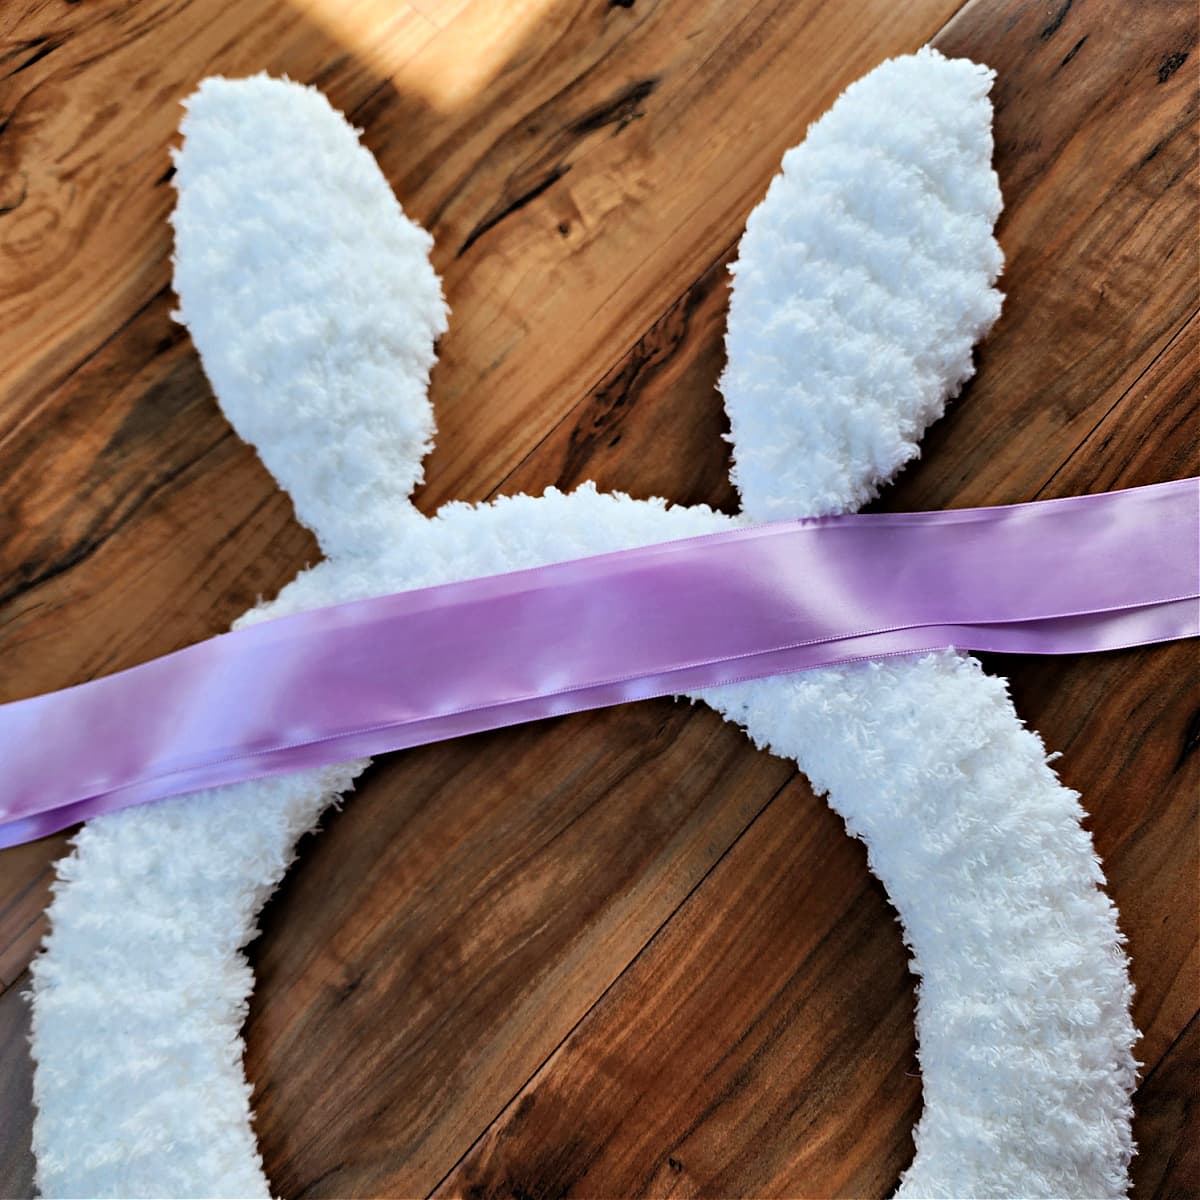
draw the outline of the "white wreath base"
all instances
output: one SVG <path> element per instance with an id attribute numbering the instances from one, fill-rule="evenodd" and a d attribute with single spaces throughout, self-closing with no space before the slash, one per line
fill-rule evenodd
<path id="1" fill-rule="evenodd" d="M 925 1103 L 901 1196 L 1122 1196 L 1127 1188 L 1134 1061 L 1128 973 L 1114 914 L 1076 795 L 1057 781 L 1038 736 L 1022 727 L 1002 683 L 972 660 L 950 651 L 728 686 L 701 696 L 768 750 L 794 759 L 869 850 L 869 862 L 897 908 L 920 986 L 917 1019 Z M 191 102 L 179 164 L 176 279 L 187 320 L 225 410 L 287 489 L 329 556 L 244 620 L 255 621 L 331 602 L 707 532 L 734 520 L 703 508 L 683 509 L 594 490 L 507 498 L 481 508 L 452 504 L 427 521 L 407 501 L 433 430 L 424 387 L 445 313 L 425 234 L 403 217 L 370 156 L 317 92 L 261 78 L 235 83 L 209 80 Z M 916 452 L 916 440 L 971 372 L 971 346 L 997 316 L 999 253 L 990 234 L 1000 203 L 992 170 L 988 71 L 926 51 L 885 64 L 849 91 L 794 152 L 749 224 L 736 273 L 724 387 L 746 520 L 855 508 Z M 241 950 L 302 835 L 366 764 L 358 763 L 215 790 L 92 820 L 60 866 L 45 953 L 34 963 L 35 1147 L 42 1193 L 59 1196 L 268 1196 L 252 1128 L 240 1030 L 253 980 Z"/>

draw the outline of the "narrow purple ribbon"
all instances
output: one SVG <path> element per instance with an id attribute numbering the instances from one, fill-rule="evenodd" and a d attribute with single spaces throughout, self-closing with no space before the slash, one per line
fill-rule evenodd
<path id="1" fill-rule="evenodd" d="M 768 524 L 323 608 L 232 632 L 122 672 L 68 689 L 0 706 L 0 848 L 30 840 L 96 815 L 167 796 L 319 766 L 559 714 L 834 664 L 948 647 L 1043 654 L 1089 652 L 1200 635 L 1200 479 L 1192 479 L 1097 495 L 999 507 L 906 514 L 861 514 Z"/>

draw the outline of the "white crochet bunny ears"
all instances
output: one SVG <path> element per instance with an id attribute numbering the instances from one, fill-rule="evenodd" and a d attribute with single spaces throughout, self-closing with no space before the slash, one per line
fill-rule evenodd
<path id="1" fill-rule="evenodd" d="M 189 102 L 178 163 L 175 278 L 182 312 L 225 413 L 289 493 L 328 556 L 241 623 L 364 596 L 697 534 L 735 523 L 856 509 L 917 452 L 917 440 L 972 372 L 971 348 L 998 316 L 1000 253 L 991 232 L 1002 203 L 991 160 L 990 71 L 928 50 L 888 62 L 851 87 L 793 151 L 748 223 L 734 274 L 722 389 L 731 420 L 740 517 L 581 489 L 420 514 L 409 502 L 434 432 L 426 384 L 447 316 L 426 233 L 404 217 L 371 155 L 317 91 L 265 77 L 206 80 Z M 1020 724 L 1002 681 L 987 677 L 972 658 L 949 652 L 817 671 L 714 689 L 701 697 L 774 753 L 793 758 L 868 847 L 870 863 L 896 905 L 921 983 L 917 1019 L 925 1104 L 902 1196 L 1119 1196 L 1127 1192 L 1135 1037 L 1122 941 L 1076 796 L 1056 781 L 1039 738 Z M 367 764 L 360 762 L 176 798 L 89 821 L 60 869 L 45 952 L 34 964 L 35 1150 L 45 1196 L 266 1196 L 270 1192 L 252 1130 L 239 1029 L 253 981 L 240 948 L 254 935 L 257 912 L 288 866 L 296 840 Z"/>

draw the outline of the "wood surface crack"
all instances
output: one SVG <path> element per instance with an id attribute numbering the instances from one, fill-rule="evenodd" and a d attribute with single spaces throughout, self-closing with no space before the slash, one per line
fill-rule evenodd
<path id="1" fill-rule="evenodd" d="M 1164 58 L 1157 72 L 1158 84 L 1165 84 L 1171 77 L 1186 61 L 1189 56 L 1187 51 L 1172 53 Z"/>
<path id="2" fill-rule="evenodd" d="M 610 101 L 596 107 L 571 123 L 568 128 L 571 133 L 583 136 L 614 124 L 618 127 L 613 133 L 619 133 L 633 121 L 645 115 L 640 105 L 654 93 L 660 81 L 658 77 L 650 77 L 631 84 Z"/>
<path id="3" fill-rule="evenodd" d="M 1172 773 L 1177 772 L 1191 755 L 1200 747 L 1200 708 L 1193 713 L 1193 714 L 1185 730 L 1179 755 Z"/>
<path id="4" fill-rule="evenodd" d="M 1059 64 L 1059 68 L 1064 67 L 1070 63 L 1077 55 L 1087 41 L 1089 35 L 1085 35 L 1080 38 L 1068 53 L 1064 57 Z"/>
<path id="5" fill-rule="evenodd" d="M 658 89 L 659 77 L 651 76 L 635 82 L 620 90 L 615 97 L 590 109 L 570 122 L 545 148 L 537 157 L 556 161 L 533 185 L 525 188 L 514 200 L 499 200 L 473 228 L 455 255 L 459 259 L 483 236 L 504 220 L 539 197 L 569 172 L 574 164 L 567 158 L 576 143 L 609 126 L 614 126 L 613 137 L 622 132 L 629 124 L 645 115 L 641 104 Z M 523 163 L 513 174 L 519 174 L 523 168 Z"/>
<path id="6" fill-rule="evenodd" d="M 528 204 L 544 193 L 570 170 L 570 164 L 561 164 L 551 169 L 546 176 L 511 202 L 495 206 L 473 229 L 456 253 L 455 258 L 461 258 L 479 238 L 496 226 L 502 221 Z"/>
<path id="7" fill-rule="evenodd" d="M 6 74 L 5 78 L 10 78 L 34 65 L 64 45 L 70 38 L 69 34 L 50 35 L 29 39 L 4 54 L 0 61 L 7 61 L 24 52 L 33 51 L 28 58 Z"/>
<path id="8" fill-rule="evenodd" d="M 1073 0 L 1065 0 L 1054 15 L 1051 20 L 1041 31 L 1039 35 L 1040 40 L 1047 41 L 1059 30 L 1073 5 Z"/>

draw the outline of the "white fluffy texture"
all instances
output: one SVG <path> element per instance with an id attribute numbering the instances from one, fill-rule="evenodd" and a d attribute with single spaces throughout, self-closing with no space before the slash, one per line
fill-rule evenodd
<path id="1" fill-rule="evenodd" d="M 921 982 L 917 1019 L 926 1103 L 903 1196 L 1120 1196 L 1126 1191 L 1133 1064 L 1127 963 L 1076 796 L 1056 781 L 1038 737 L 1021 726 L 1001 681 L 986 677 L 974 660 L 949 652 L 716 688 L 702 696 L 772 752 L 794 758 L 868 846 L 871 864 L 896 904 Z M 35 1144 L 43 1193 L 74 1196 L 267 1195 L 252 1134 L 239 1031 L 252 981 L 239 948 L 252 936 L 258 909 L 289 863 L 295 841 L 363 763 L 138 807 L 88 823 L 61 869 L 46 952 L 34 965 Z M 337 601 L 726 528 L 733 518 L 595 491 L 506 498 L 488 506 L 449 505 L 429 521 L 396 496 L 395 481 L 416 479 L 423 435 L 394 439 L 328 473 L 315 470 L 330 446 L 348 446 L 362 416 L 375 413 L 374 393 L 293 389 L 318 363 L 354 362 L 372 348 L 307 342 L 303 353 L 284 353 L 269 323 L 220 324 L 210 311 L 225 304 L 230 271 L 202 272 L 189 260 L 225 220 L 258 221 L 248 188 L 274 189 L 239 146 L 270 146 L 296 123 L 328 124 L 328 106 L 297 86 L 260 80 L 205 85 L 203 111 L 194 103 L 180 168 L 178 287 L 205 364 L 275 354 L 268 388 L 227 398 L 228 379 L 212 376 L 225 409 L 273 469 L 278 438 L 292 446 L 283 478 L 332 553 L 241 624 Z M 790 219 L 803 179 L 775 185 L 750 227 L 778 235 L 744 242 L 732 305 L 745 318 L 748 288 L 764 318 L 790 313 L 771 338 L 731 337 L 727 384 L 736 395 L 735 443 L 749 515 L 794 515 L 853 507 L 910 455 L 906 448 L 969 372 L 969 338 L 995 314 L 996 249 L 974 234 L 939 246 L 947 261 L 890 247 L 889 281 L 897 298 L 939 296 L 943 280 L 971 317 L 955 323 L 948 300 L 896 314 L 877 304 L 874 341 L 839 364 L 836 383 L 815 340 L 802 341 L 816 358 L 791 355 L 795 331 L 820 325 L 826 338 L 854 345 L 866 316 L 826 303 L 854 289 L 812 282 L 797 296 L 790 273 L 767 284 L 784 244 L 803 239 Z M 831 154 L 836 139 L 877 165 L 868 192 L 908 206 L 868 216 L 898 236 L 913 228 L 930 255 L 943 197 L 968 225 L 991 221 L 998 204 L 988 158 L 986 72 L 925 52 L 883 65 L 808 135 Z M 373 187 L 341 197 L 341 210 L 290 230 L 293 249 L 330 283 L 311 303 L 331 337 L 344 338 L 361 261 L 331 248 L 330 230 L 379 219 Z M 443 302 L 426 285 L 423 241 L 414 233 L 386 268 L 421 285 L 393 292 L 377 323 L 436 332 Z M 423 431 L 427 359 L 419 349 L 396 358 L 397 427 Z M 362 152 L 345 129 L 322 136 L 328 168 L 313 187 L 336 190 Z M 867 205 L 863 179 L 846 164 L 844 192 L 820 175 L 828 206 Z M 287 307 L 295 293 L 263 277 L 252 284 L 259 313 Z M 371 512 L 375 533 L 340 522 L 337 488 Z M 303 421 L 288 423 L 281 397 L 306 395 Z M 188 206 L 188 190 L 213 186 L 204 208 Z M 822 272 L 836 277 L 842 260 L 827 245 Z M 908 189 L 879 175 L 911 177 L 916 169 L 926 182 Z M 901 383 L 877 389 L 881 360 Z M 188 158 L 202 144 L 206 170 Z M 224 167 L 242 161 L 250 179 Z"/>
<path id="2" fill-rule="evenodd" d="M 73 854 L 60 862 L 44 953 L 33 962 L 33 1029 L 35 1122 L 34 1139 L 39 1189 L 47 1197 L 264 1197 L 270 1195 L 252 1129 L 240 1031 L 254 979 L 240 948 L 256 935 L 256 916 L 292 860 L 294 844 L 329 802 L 348 789 L 363 764 L 350 764 L 207 792 L 202 803 L 187 795 L 87 823 L 76 836 Z"/>
<path id="3" fill-rule="evenodd" d="M 727 717 L 744 725 L 758 745 L 793 758 L 868 849 L 869 861 L 896 908 L 920 983 L 916 1021 L 924 1094 L 915 1161 L 901 1181 L 900 1197 L 1113 1197 L 1126 1195 L 1132 1149 L 1130 1096 L 1136 1082 L 1130 984 L 1114 907 L 1101 890 L 1103 875 L 1075 793 L 1061 785 L 1050 768 L 1040 738 L 1022 726 L 1001 680 L 986 676 L 973 658 L 945 651 L 915 661 L 900 659 L 730 687 L 704 697 Z"/>
<path id="4" fill-rule="evenodd" d="M 830 111 L 810 128 L 804 142 L 788 152 L 764 202 L 751 214 L 739 250 L 727 329 L 728 365 L 721 384 L 732 427 L 735 483 L 745 512 L 760 520 L 846 511 L 860 506 L 918 452 L 918 438 L 973 372 L 972 348 L 999 316 L 1001 297 L 992 287 L 1003 261 L 992 232 L 1002 201 L 993 169 L 989 71 L 969 61 L 937 59 L 928 51 L 886 63 L 847 89 Z"/>
<path id="5" fill-rule="evenodd" d="M 348 136 L 346 123 L 321 93 L 260 75 L 243 81 L 207 78 L 185 105 L 186 151 L 176 151 L 175 284 L 181 303 L 177 318 L 189 326 L 210 380 L 229 418 L 293 498 L 298 518 L 316 533 L 324 549 L 373 551 L 378 541 L 378 513 L 399 509 L 423 477 L 422 460 L 432 444 L 434 421 L 426 391 L 435 338 L 445 331 L 447 314 L 438 278 L 428 258 L 433 239 L 405 217 L 370 151 Z"/>

